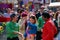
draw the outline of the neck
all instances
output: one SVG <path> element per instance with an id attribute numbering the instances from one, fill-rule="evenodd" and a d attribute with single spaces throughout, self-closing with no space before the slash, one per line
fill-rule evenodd
<path id="1" fill-rule="evenodd" d="M 17 21 L 13 20 L 11 21 L 15 23 Z"/>
<path id="2" fill-rule="evenodd" d="M 46 19 L 45 22 L 46 22 L 51 19 L 49 18 L 50 19 Z"/>

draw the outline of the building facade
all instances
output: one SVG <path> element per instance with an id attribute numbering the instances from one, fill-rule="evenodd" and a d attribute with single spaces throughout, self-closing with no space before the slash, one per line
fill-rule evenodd
<path id="1" fill-rule="evenodd" d="M 60 0 L 57 0 L 57 2 L 60 2 Z"/>

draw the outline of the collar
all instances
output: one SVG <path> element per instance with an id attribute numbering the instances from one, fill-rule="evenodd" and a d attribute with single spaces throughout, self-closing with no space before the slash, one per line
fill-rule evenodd
<path id="1" fill-rule="evenodd" d="M 51 18 L 50 18 L 46 21 L 44 22 L 47 22 L 51 20 Z"/>

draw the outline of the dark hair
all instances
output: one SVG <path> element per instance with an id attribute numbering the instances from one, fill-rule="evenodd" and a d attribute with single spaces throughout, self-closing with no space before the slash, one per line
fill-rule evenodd
<path id="1" fill-rule="evenodd" d="M 22 12 L 22 17 L 26 17 L 28 15 L 23 13 Z"/>
<path id="2" fill-rule="evenodd" d="M 10 16 L 11 22 L 13 19 L 16 15 L 17 14 L 15 14 L 11 14 Z"/>
<path id="3" fill-rule="evenodd" d="M 47 12 L 43 12 L 42 15 L 44 18 L 48 18 L 49 19 L 50 18 L 50 14 Z"/>
<path id="4" fill-rule="evenodd" d="M 17 12 L 19 13 L 21 13 L 25 10 L 21 9 L 18 9 Z"/>
<path id="5" fill-rule="evenodd" d="M 34 24 L 35 22 L 36 24 L 36 17 L 35 16 L 31 16 L 29 17 L 35 20 Z"/>

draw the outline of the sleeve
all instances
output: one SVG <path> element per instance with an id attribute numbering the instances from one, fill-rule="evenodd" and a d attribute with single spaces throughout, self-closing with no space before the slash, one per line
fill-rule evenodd
<path id="1" fill-rule="evenodd" d="M 53 30 L 50 25 L 49 23 L 48 25 L 44 26 L 42 35 L 42 39 L 45 40 L 53 40 L 54 34 Z"/>
<path id="2" fill-rule="evenodd" d="M 42 27 L 41 22 L 41 18 L 39 16 L 38 23 L 37 29 L 40 30 L 42 28 L 41 25 Z"/>

